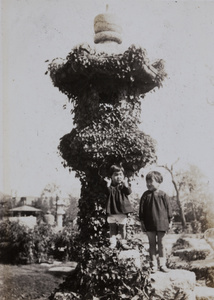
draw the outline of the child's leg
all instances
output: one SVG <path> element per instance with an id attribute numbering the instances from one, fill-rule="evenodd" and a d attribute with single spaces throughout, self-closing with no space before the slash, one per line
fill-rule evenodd
<path id="1" fill-rule="evenodd" d="M 126 230 L 127 216 L 124 214 L 119 214 L 117 215 L 118 229 L 118 233 L 121 237 L 122 240 L 126 238 Z"/>
<path id="2" fill-rule="evenodd" d="M 159 260 L 160 270 L 164 272 L 169 272 L 169 270 L 166 266 L 166 254 L 164 245 L 163 240 L 164 240 L 165 232 L 161 231 L 160 230 L 157 234 L 158 238 L 158 246 Z"/>
<path id="3" fill-rule="evenodd" d="M 126 239 L 126 224 L 119 224 L 118 229 L 118 234 L 122 235 L 121 236 L 122 241 L 124 239 Z"/>
<path id="4" fill-rule="evenodd" d="M 127 245 L 126 235 L 126 231 L 127 217 L 126 215 L 120 214 L 122 215 L 118 215 L 118 224 L 119 222 L 118 230 L 118 234 L 120 234 L 121 238 L 121 244 L 124 250 L 127 250 L 131 248 Z"/>
<path id="5" fill-rule="evenodd" d="M 166 257 L 165 248 L 163 244 L 164 236 L 165 236 L 165 232 L 163 231 L 159 231 L 157 232 L 158 246 L 158 251 L 159 257 Z"/>
<path id="6" fill-rule="evenodd" d="M 110 237 L 115 236 L 118 234 L 118 225 L 115 223 L 109 223 L 110 233 Z"/>
<path id="7" fill-rule="evenodd" d="M 156 249 L 156 232 L 147 231 L 147 233 L 146 231 L 148 237 L 149 243 L 149 251 L 151 262 L 152 272 L 158 271 L 157 270 L 157 266 Z"/>
<path id="8" fill-rule="evenodd" d="M 114 216 L 113 217 L 112 215 L 107 218 L 107 222 L 109 223 L 110 235 L 110 248 L 115 248 L 117 243 L 116 237 L 118 233 L 118 226 L 115 221 Z"/>
<path id="9" fill-rule="evenodd" d="M 146 231 L 148 237 L 149 243 L 149 252 L 151 261 L 156 261 L 156 232 L 147 231 L 147 233 Z"/>
<path id="10" fill-rule="evenodd" d="M 117 243 L 117 239 L 116 238 L 118 230 L 118 227 L 116 223 L 109 223 L 110 233 L 110 248 L 115 248 Z"/>

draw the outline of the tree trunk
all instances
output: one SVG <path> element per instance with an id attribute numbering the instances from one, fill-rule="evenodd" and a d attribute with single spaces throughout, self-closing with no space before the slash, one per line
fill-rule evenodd
<path id="1" fill-rule="evenodd" d="M 173 171 L 173 166 L 172 164 L 171 169 L 169 169 L 167 165 L 163 166 L 159 166 L 164 168 L 170 173 L 172 181 L 172 182 L 176 192 L 176 198 L 180 213 L 181 220 L 182 224 L 182 228 L 184 232 L 186 228 L 186 220 L 183 209 L 181 204 L 179 190 L 176 182 L 174 178 Z"/>
<path id="2" fill-rule="evenodd" d="M 170 173 L 172 178 L 172 182 L 176 192 L 176 196 L 177 204 L 178 204 L 181 218 L 182 226 L 183 231 L 185 231 L 186 225 L 186 220 L 183 209 L 181 204 L 179 191 L 176 183 L 174 179 L 173 173 L 172 175 L 170 171 Z"/>

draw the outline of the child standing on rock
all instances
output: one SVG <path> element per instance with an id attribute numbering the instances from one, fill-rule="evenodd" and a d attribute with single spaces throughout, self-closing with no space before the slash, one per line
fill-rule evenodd
<path id="1" fill-rule="evenodd" d="M 115 248 L 117 244 L 117 236 L 119 235 L 121 238 L 120 242 L 123 249 L 131 249 L 127 244 L 126 235 L 126 227 L 128 216 L 133 210 L 130 202 L 127 196 L 131 194 L 131 187 L 128 183 L 127 179 L 124 175 L 124 170 L 122 166 L 118 165 L 111 165 L 110 172 L 111 180 L 104 178 L 107 183 L 107 197 L 106 211 L 108 216 L 106 221 L 109 223 L 110 231 L 110 248 Z"/>
<path id="2" fill-rule="evenodd" d="M 158 189 L 163 180 L 162 174 L 156 171 L 151 171 L 146 176 L 146 183 L 148 190 L 142 195 L 140 203 L 139 212 L 139 216 L 141 223 L 143 231 L 146 231 L 148 237 L 149 243 L 149 251 L 151 262 L 152 273 L 156 272 L 158 268 L 157 259 L 157 253 L 159 257 L 159 263 L 160 271 L 164 272 L 168 272 L 169 270 L 166 266 L 166 258 L 165 249 L 163 243 L 163 239 L 166 233 L 171 226 L 172 212 L 170 203 L 168 195 L 164 192 Z M 156 247 L 158 248 L 158 252 L 156 252 Z"/>

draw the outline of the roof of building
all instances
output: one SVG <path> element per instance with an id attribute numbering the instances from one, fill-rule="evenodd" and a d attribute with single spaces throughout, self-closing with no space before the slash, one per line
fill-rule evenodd
<path id="1" fill-rule="evenodd" d="M 19 212 L 24 211 L 31 211 L 38 212 L 43 210 L 30 206 L 26 205 L 23 205 L 23 206 L 12 208 L 14 209 L 10 209 L 10 211 L 21 211 Z"/>

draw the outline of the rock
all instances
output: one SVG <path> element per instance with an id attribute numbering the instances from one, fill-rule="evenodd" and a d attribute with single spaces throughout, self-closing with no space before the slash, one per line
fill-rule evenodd
<path id="1" fill-rule="evenodd" d="M 209 259 L 195 261 L 190 264 L 188 269 L 196 274 L 196 279 L 198 280 L 202 279 L 206 279 L 206 285 L 210 287 L 214 287 L 214 262 L 213 258 L 209 258 Z"/>
<path id="2" fill-rule="evenodd" d="M 206 282 L 206 286 L 214 288 L 214 268 L 210 268 L 212 269 L 208 269 L 207 272 Z"/>
<path id="3" fill-rule="evenodd" d="M 70 274 L 74 272 L 76 268 L 77 263 L 75 262 L 69 262 L 64 264 L 62 263 L 61 265 L 49 268 L 48 271 L 49 272 L 57 276 L 61 276 Z"/>
<path id="4" fill-rule="evenodd" d="M 173 255 L 175 256 L 179 256 L 182 259 L 188 261 L 200 260 L 204 259 L 208 256 L 209 256 L 211 252 L 210 249 L 201 249 L 193 248 L 190 248 L 186 249 L 181 249 L 173 251 Z"/>
<path id="5" fill-rule="evenodd" d="M 214 300 L 214 288 L 206 287 L 197 287 L 195 288 L 196 300 Z"/>
<path id="6" fill-rule="evenodd" d="M 50 267 L 50 265 L 53 266 L 60 265 L 63 263 L 60 261 L 54 261 L 51 263 L 47 262 L 49 263 L 42 263 L 39 265 L 43 266 L 47 266 Z"/>
<path id="7" fill-rule="evenodd" d="M 60 266 L 58 267 L 53 267 L 48 270 L 51 274 L 52 273 L 56 274 L 56 273 L 60 275 L 61 273 L 61 275 L 70 273 L 75 269 L 71 267 L 64 267 Z"/>
<path id="8" fill-rule="evenodd" d="M 176 242 L 173 246 L 172 253 L 174 256 L 178 256 L 179 257 L 183 260 L 190 261 L 207 259 L 206 258 L 213 253 L 212 247 L 210 246 L 204 238 L 196 238 L 188 236 L 181 236 Z"/>
<path id="9" fill-rule="evenodd" d="M 210 228 L 206 230 L 204 234 L 204 238 L 206 241 L 212 248 L 214 251 L 214 228 Z"/>
<path id="10" fill-rule="evenodd" d="M 205 280 L 206 286 L 214 288 L 214 258 L 210 257 L 204 260 L 200 260 L 188 262 L 182 260 L 178 257 L 170 257 L 169 265 L 175 267 L 173 268 L 188 270 L 195 273 L 196 277 L 196 280 Z"/>
<path id="11" fill-rule="evenodd" d="M 195 300 L 195 285 L 196 283 L 195 274 L 192 272 L 184 270 L 172 270 L 168 273 L 158 272 L 154 274 L 151 274 L 152 285 L 152 289 L 154 289 L 152 296 L 156 299 L 173 300 L 171 299 L 182 300 L 182 299 L 189 300 Z"/>
<path id="12" fill-rule="evenodd" d="M 185 248 L 190 248 L 188 247 L 194 248 L 200 250 L 208 250 L 212 252 L 212 248 L 206 240 L 202 237 L 195 237 L 191 235 L 190 236 L 186 235 L 185 235 L 180 238 L 180 239 L 187 242 L 189 245 L 190 246 Z"/>

